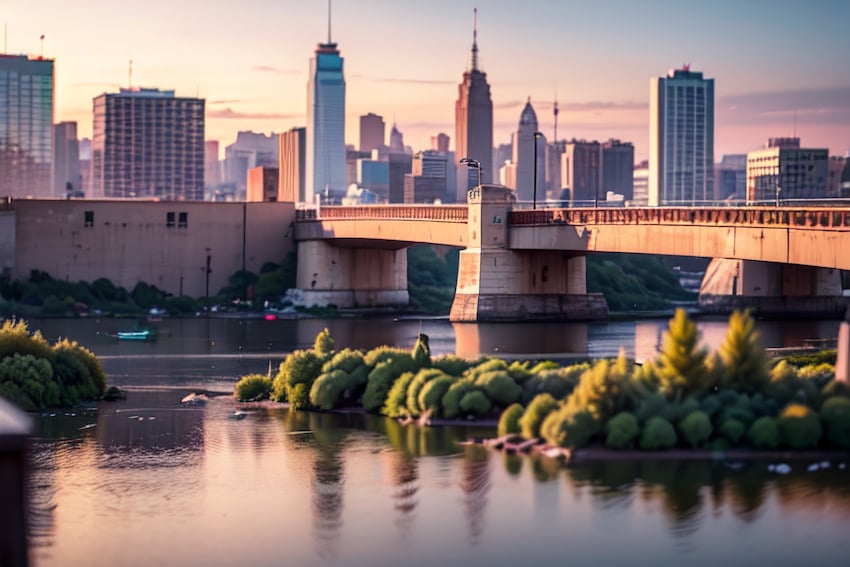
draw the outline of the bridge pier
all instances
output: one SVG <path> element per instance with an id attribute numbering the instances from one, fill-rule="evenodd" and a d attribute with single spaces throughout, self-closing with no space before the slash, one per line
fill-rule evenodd
<path id="1" fill-rule="evenodd" d="M 714 258 L 706 271 L 699 292 L 699 307 L 704 312 L 727 313 L 735 309 L 749 308 L 756 314 L 776 316 L 790 315 L 823 316 L 831 317 L 842 314 L 850 303 L 850 298 L 843 297 L 840 270 L 807 266 L 756 261 Z"/>
<path id="2" fill-rule="evenodd" d="M 310 307 L 334 305 L 339 308 L 372 307 L 407 305 L 409 301 L 407 286 L 407 257 L 405 248 L 364 248 L 335 246 L 321 240 L 298 241 L 297 291 L 291 296 L 299 306 Z"/>
<path id="3" fill-rule="evenodd" d="M 587 320 L 607 317 L 607 304 L 602 294 L 588 294 L 586 288 L 585 258 L 581 253 L 547 250 L 508 250 L 508 215 L 515 201 L 514 192 L 505 187 L 486 185 L 468 191 L 468 247 L 460 252 L 458 277 L 455 296 L 449 319 L 454 322 L 540 320 Z"/>

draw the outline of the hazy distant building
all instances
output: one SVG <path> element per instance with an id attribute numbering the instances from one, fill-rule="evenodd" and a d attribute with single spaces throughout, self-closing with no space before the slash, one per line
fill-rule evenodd
<path id="1" fill-rule="evenodd" d="M 371 152 L 372 150 L 379 149 L 385 144 L 385 123 L 382 117 L 373 113 L 367 113 L 369 114 L 360 116 L 359 150 L 363 152 Z"/>
<path id="2" fill-rule="evenodd" d="M 725 201 L 729 200 L 742 201 L 746 198 L 746 170 L 747 154 L 734 154 L 732 155 L 723 155 L 720 161 L 715 167 L 715 195 L 714 199 L 718 201 Z"/>
<path id="3" fill-rule="evenodd" d="M 450 142 L 450 138 L 447 134 L 443 133 L 438 133 L 437 135 L 431 137 L 431 145 L 433 150 L 446 154 L 451 150 L 449 150 Z"/>
<path id="4" fill-rule="evenodd" d="M 601 145 L 601 191 L 600 198 L 606 198 L 609 193 L 621 195 L 625 201 L 633 201 L 634 147 L 631 143 L 613 139 L 608 140 Z"/>
<path id="5" fill-rule="evenodd" d="M 446 199 L 449 168 L 446 154 L 430 150 L 425 150 L 414 155 L 410 174 L 405 175 L 404 203 L 432 203 L 438 200 L 442 201 Z"/>
<path id="6" fill-rule="evenodd" d="M 54 103 L 54 61 L 50 59 L 32 58 L 22 55 L 0 54 L 0 196 L 27 197 L 54 197 L 52 178 Z"/>
<path id="7" fill-rule="evenodd" d="M 405 174 L 412 174 L 412 155 L 405 153 L 390 153 L 388 156 L 388 178 L 389 183 L 388 191 L 389 203 L 400 203 L 404 202 Z"/>
<path id="8" fill-rule="evenodd" d="M 247 179 L 246 202 L 277 202 L 279 190 L 279 169 L 275 167 L 270 167 L 261 166 L 249 170 Z"/>
<path id="9" fill-rule="evenodd" d="M 320 194 L 331 200 L 340 201 L 347 189 L 345 132 L 345 82 L 343 72 L 343 60 L 335 42 L 331 41 L 329 25 L 329 35 L 327 43 L 319 44 L 310 63 L 307 103 L 306 178 L 306 200 L 313 202 L 313 194 Z"/>
<path id="10" fill-rule="evenodd" d="M 646 159 L 635 166 L 633 173 L 633 198 L 631 204 L 634 206 L 647 206 L 649 197 L 649 162 Z"/>
<path id="11" fill-rule="evenodd" d="M 91 166 L 92 144 L 90 138 L 83 138 L 79 140 L 79 156 L 81 180 L 81 190 L 86 197 L 92 197 L 92 177 Z"/>
<path id="12" fill-rule="evenodd" d="M 360 159 L 357 163 L 357 183 L 359 187 L 367 189 L 376 194 L 378 200 L 382 202 L 389 202 L 389 189 L 390 165 L 388 161 L 380 161 L 372 159 Z"/>
<path id="13" fill-rule="evenodd" d="M 494 181 L 488 178 L 493 172 L 492 156 L 493 140 L 493 108 L 489 85 L 486 79 L 486 74 L 478 68 L 477 23 L 477 13 L 474 27 L 471 64 L 470 70 L 466 71 L 458 88 L 459 94 L 455 108 L 455 151 L 457 159 L 469 158 L 479 162 L 482 181 L 488 183 Z M 466 192 L 478 182 L 478 172 L 471 167 L 458 166 L 457 196 L 458 202 L 466 202 Z"/>
<path id="14" fill-rule="evenodd" d="M 670 70 L 666 77 L 655 77 L 651 79 L 650 99 L 650 169 L 649 206 L 671 204 L 693 204 L 713 199 L 714 109 L 714 79 L 704 79 L 702 73 L 690 71 L 687 64 L 683 69 Z"/>
<path id="15" fill-rule="evenodd" d="M 306 202 L 306 127 L 296 127 L 279 135 L 279 176 L 278 201 L 299 202 Z"/>
<path id="16" fill-rule="evenodd" d="M 507 185 L 514 189 L 518 202 L 533 202 L 535 193 L 535 166 L 537 169 L 537 187 L 536 192 L 538 199 L 545 199 L 545 149 L 546 143 L 545 138 L 535 139 L 535 135 L 538 131 L 538 119 L 529 99 L 521 113 L 518 127 L 512 137 L 512 162 L 515 166 L 513 185 Z M 535 164 L 535 144 L 537 144 L 536 156 L 537 160 Z"/>
<path id="17" fill-rule="evenodd" d="M 584 206 L 596 204 L 600 201 L 604 201 L 605 197 L 601 190 L 601 147 L 598 141 L 573 140 L 566 143 L 564 152 L 562 156 L 562 176 L 570 190 L 571 202 L 576 205 Z"/>
<path id="18" fill-rule="evenodd" d="M 220 145 L 218 140 L 206 140 L 204 144 L 204 180 L 205 188 L 207 192 L 214 188 L 221 183 L 221 166 L 219 157 Z"/>
<path id="19" fill-rule="evenodd" d="M 278 134 L 273 132 L 268 135 L 251 131 L 239 131 L 235 142 L 225 147 L 224 168 L 224 182 L 235 187 L 235 197 L 240 199 L 245 197 L 248 171 L 256 167 L 277 167 L 279 150 L 278 145 Z"/>
<path id="20" fill-rule="evenodd" d="M 53 195 L 57 197 L 85 197 L 82 185 L 82 179 L 80 167 L 79 144 L 77 136 L 77 122 L 62 122 L 54 125 L 53 164 L 54 172 L 53 176 L 54 182 Z"/>
<path id="21" fill-rule="evenodd" d="M 841 156 L 830 156 L 828 162 L 826 186 L 825 196 L 828 198 L 839 198 L 841 195 L 841 179 L 849 158 Z"/>
<path id="22" fill-rule="evenodd" d="M 389 149 L 390 153 L 405 153 L 405 146 L 404 144 L 403 135 L 394 123 L 390 132 L 389 143 Z"/>
<path id="23" fill-rule="evenodd" d="M 847 153 L 849 154 L 845 156 L 845 166 L 840 180 L 839 195 L 840 198 L 850 198 L 850 152 Z"/>
<path id="24" fill-rule="evenodd" d="M 175 91 L 132 87 L 115 93 L 105 93 L 95 98 L 92 149 L 92 191 L 94 197 L 121 198 L 159 198 L 173 200 L 204 200 L 204 99 L 175 96 Z"/>
<path id="25" fill-rule="evenodd" d="M 749 203 L 770 202 L 777 202 L 800 199 L 820 199 L 826 197 L 826 183 L 828 164 L 828 149 L 800 148 L 799 139 L 785 138 L 772 138 L 765 149 L 747 153 L 747 181 L 746 198 Z"/>
<path id="26" fill-rule="evenodd" d="M 561 191 L 566 185 L 564 180 L 561 175 L 561 157 L 565 151 L 566 145 L 566 140 L 557 140 L 553 142 L 546 144 L 546 156 L 545 160 L 546 172 L 546 191 L 554 197 L 558 197 Z"/>

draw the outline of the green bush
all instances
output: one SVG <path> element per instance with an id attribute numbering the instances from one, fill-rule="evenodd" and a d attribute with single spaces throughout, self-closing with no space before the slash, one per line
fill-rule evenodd
<path id="1" fill-rule="evenodd" d="M 335 346 L 335 341 L 332 337 L 328 329 L 324 328 L 316 337 L 314 343 L 314 349 L 313 349 L 318 356 L 323 359 L 328 357 L 333 353 Z"/>
<path id="2" fill-rule="evenodd" d="M 518 401 L 522 393 L 522 389 L 506 371 L 502 370 L 498 370 L 485 373 L 479 376 L 476 380 L 476 385 L 481 387 L 490 400 L 497 406 L 506 407 Z"/>
<path id="3" fill-rule="evenodd" d="M 385 403 L 381 413 L 394 418 L 410 415 L 407 405 L 407 394 L 409 386 L 414 379 L 414 375 L 411 371 L 402 375 L 394 382 L 387 395 Z"/>
<path id="4" fill-rule="evenodd" d="M 411 358 L 416 362 L 417 366 L 421 368 L 430 367 L 431 363 L 431 356 L 429 342 L 429 338 L 426 334 L 420 333 L 417 338 L 417 340 L 411 352 Z"/>
<path id="5" fill-rule="evenodd" d="M 394 358 L 390 358 L 378 363 L 368 376 L 362 402 L 364 408 L 370 412 L 377 412 L 383 407 L 388 393 L 394 382 L 403 374 L 407 372 L 413 372 L 417 370 L 416 364 L 408 353 L 404 352 Z"/>
<path id="6" fill-rule="evenodd" d="M 289 354 L 281 364 L 278 372 L 274 378 L 271 399 L 275 401 L 286 401 L 291 394 L 290 389 L 298 384 L 304 384 L 306 388 L 306 394 L 309 398 L 310 387 L 321 371 L 322 365 L 322 359 L 312 350 L 297 350 Z M 293 400 L 289 399 L 291 405 Z"/>
<path id="7" fill-rule="evenodd" d="M 0 359 L 13 354 L 28 355 L 46 359 L 50 357 L 51 351 L 50 345 L 43 337 L 39 331 L 30 334 L 26 322 L 21 320 L 16 321 L 12 320 L 4 320 L 0 332 Z"/>
<path id="8" fill-rule="evenodd" d="M 518 403 L 514 403 L 507 407 L 502 413 L 499 420 L 497 431 L 498 436 L 502 436 L 510 434 L 521 434 L 521 427 L 519 421 L 524 412 L 523 406 Z"/>
<path id="9" fill-rule="evenodd" d="M 814 365 L 808 365 L 801 368 L 798 371 L 800 378 L 812 384 L 815 389 L 820 390 L 835 378 L 835 372 L 834 365 L 825 363 Z"/>
<path id="10" fill-rule="evenodd" d="M 447 419 L 454 419 L 462 416 L 463 412 L 459 403 L 467 393 L 474 391 L 478 389 L 474 384 L 473 380 L 466 378 L 462 378 L 452 384 L 444 395 L 442 400 L 443 416 Z"/>
<path id="11" fill-rule="evenodd" d="M 842 397 L 831 397 L 825 401 L 821 408 L 820 414 L 826 428 L 826 437 L 829 442 L 844 449 L 850 449 L 850 399 Z"/>
<path id="12" fill-rule="evenodd" d="M 672 425 L 666 419 L 659 417 L 653 417 L 647 421 L 642 433 L 640 440 L 640 448 L 647 450 L 667 449 L 675 446 L 677 439 L 675 431 Z"/>
<path id="13" fill-rule="evenodd" d="M 679 422 L 679 430 L 682 434 L 682 438 L 694 448 L 701 446 L 705 441 L 709 439 L 713 431 L 711 421 L 707 414 L 699 410 L 691 411 L 684 419 Z"/>
<path id="14" fill-rule="evenodd" d="M 233 395 L 237 401 L 246 402 L 258 401 L 266 399 L 270 396 L 272 388 L 272 381 L 268 376 L 260 374 L 251 374 L 241 377 L 234 387 Z"/>
<path id="15" fill-rule="evenodd" d="M 689 397 L 679 402 L 672 401 L 665 404 L 657 415 L 672 423 L 678 423 L 684 419 L 693 412 L 700 410 L 700 404 L 694 397 Z"/>
<path id="16" fill-rule="evenodd" d="M 472 362 L 460 357 L 451 354 L 447 354 L 432 359 L 431 367 L 441 370 L 448 375 L 458 377 L 460 376 L 474 364 Z"/>
<path id="17" fill-rule="evenodd" d="M 550 444 L 565 447 L 572 447 L 576 448 L 585 446 L 599 431 L 600 423 L 589 410 L 580 409 L 576 410 L 565 404 L 547 415 L 540 427 L 540 435 Z"/>
<path id="18" fill-rule="evenodd" d="M 475 390 L 467 393 L 460 399 L 460 408 L 462 412 L 467 415 L 482 416 L 488 414 L 493 406 L 490 401 L 482 392 Z"/>
<path id="19" fill-rule="evenodd" d="M 513 361 L 509 366 L 507 370 L 508 373 L 517 384 L 521 385 L 533 375 L 528 368 L 528 361 Z"/>
<path id="20" fill-rule="evenodd" d="M 563 368 L 542 370 L 523 382 L 522 389 L 521 403 L 527 405 L 539 394 L 547 393 L 557 400 L 563 400 L 573 392 L 582 374 L 591 367 L 588 363 L 584 363 Z"/>
<path id="21" fill-rule="evenodd" d="M 91 399 L 101 396 L 106 390 L 106 374 L 99 359 L 95 356 L 93 352 L 74 341 L 63 339 L 58 341 L 53 345 L 52 352 L 53 360 L 61 356 L 76 359 L 84 368 L 80 374 L 70 379 L 72 384 L 81 386 L 80 391 L 83 399 Z M 93 387 L 94 392 L 90 392 Z"/>
<path id="22" fill-rule="evenodd" d="M 822 389 L 821 392 L 823 399 L 827 399 L 834 396 L 838 396 L 850 399 L 850 383 L 834 380 L 829 381 Z"/>
<path id="23" fill-rule="evenodd" d="M 53 379 L 53 370 L 48 360 L 31 355 L 12 354 L 0 360 L 0 384 L 10 383 L 18 388 L 8 386 L 3 390 L 8 392 L 12 399 L 22 400 L 22 396 L 26 397 L 20 407 L 26 410 L 41 409 L 59 406 L 61 395 L 60 387 Z M 17 394 L 18 389 L 21 395 Z"/>
<path id="24" fill-rule="evenodd" d="M 781 443 L 795 449 L 815 448 L 822 434 L 822 429 L 818 415 L 807 406 L 799 404 L 790 404 L 783 409 L 777 420 L 779 431 L 779 439 Z"/>
<path id="25" fill-rule="evenodd" d="M 737 419 L 731 418 L 722 422 L 719 428 L 719 434 L 730 441 L 732 445 L 737 444 L 744 436 L 747 432 L 747 424 Z"/>
<path id="26" fill-rule="evenodd" d="M 425 383 L 419 394 L 418 403 L 421 413 L 426 413 L 430 411 L 434 417 L 441 417 L 443 414 L 441 402 L 443 397 L 455 380 L 455 378 L 443 374 Z"/>
<path id="27" fill-rule="evenodd" d="M 464 376 L 473 380 L 475 380 L 483 374 L 494 371 L 501 370 L 507 370 L 508 366 L 507 362 L 501 359 L 488 359 L 468 369 Z"/>
<path id="28" fill-rule="evenodd" d="M 310 391 L 309 398 L 311 405 L 322 410 L 328 411 L 333 409 L 338 405 L 340 398 L 347 386 L 347 382 L 348 374 L 343 370 L 337 369 L 322 374 L 313 382 Z"/>
<path id="29" fill-rule="evenodd" d="M 747 437 L 752 445 L 758 449 L 775 449 L 779 444 L 779 429 L 776 418 L 765 416 L 758 419 L 753 423 L 748 432 Z"/>
<path id="30" fill-rule="evenodd" d="M 338 352 L 328 361 L 322 366 L 322 373 L 328 373 L 334 370 L 342 370 L 349 374 L 359 367 L 364 366 L 364 356 L 360 351 L 346 348 Z"/>
<path id="31" fill-rule="evenodd" d="M 769 380 L 767 357 L 764 350 L 759 343 L 759 334 L 755 329 L 755 323 L 749 312 L 736 310 L 730 315 L 728 330 L 724 341 L 718 350 L 726 372 L 726 384 L 734 390 L 752 393 L 763 390 Z"/>
<path id="32" fill-rule="evenodd" d="M 606 446 L 613 449 L 629 449 L 634 447 L 634 444 L 640 433 L 640 428 L 637 420 L 635 416 L 628 412 L 621 412 L 608 421 L 605 427 L 606 437 Z"/>
<path id="33" fill-rule="evenodd" d="M 287 397 L 290 409 L 299 411 L 310 409 L 310 399 L 309 401 L 310 386 L 304 383 L 299 383 L 287 388 Z"/>
<path id="34" fill-rule="evenodd" d="M 661 388 L 671 399 L 680 399 L 685 396 L 703 391 L 707 387 L 706 378 L 707 369 L 706 364 L 707 350 L 699 345 L 699 335 L 695 324 L 690 319 L 684 309 L 678 308 L 669 323 L 668 330 L 664 335 L 662 348 L 654 365 L 656 374 Z"/>
<path id="35" fill-rule="evenodd" d="M 407 394 L 406 407 L 410 415 L 416 416 L 420 415 L 423 411 L 419 404 L 419 394 L 426 384 L 435 378 L 447 376 L 442 371 L 430 368 L 423 368 L 417 373 L 407 389 Z"/>
<path id="36" fill-rule="evenodd" d="M 520 421 L 521 432 L 524 438 L 530 439 L 540 437 L 540 429 L 543 422 L 549 414 L 556 410 L 559 406 L 558 402 L 548 393 L 544 393 L 535 397 L 527 407 Z"/>
<path id="37" fill-rule="evenodd" d="M 806 366 L 815 365 L 826 363 L 835 366 L 837 355 L 837 349 L 826 349 L 818 352 L 787 356 L 785 359 L 788 363 L 799 368 Z"/>
<path id="38" fill-rule="evenodd" d="M 371 370 L 373 369 L 380 363 L 390 359 L 407 357 L 410 358 L 410 354 L 407 350 L 396 347 L 380 346 L 371 350 L 364 355 L 364 364 Z"/>

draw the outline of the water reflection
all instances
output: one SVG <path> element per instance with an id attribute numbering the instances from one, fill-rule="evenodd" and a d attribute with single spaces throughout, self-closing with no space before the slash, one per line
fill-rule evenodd
<path id="1" fill-rule="evenodd" d="M 467 445 L 465 449 L 461 466 L 461 479 L 459 485 L 463 493 L 461 503 L 467 523 L 469 540 L 472 545 L 478 544 L 485 527 L 485 519 L 484 515 L 487 505 L 489 492 L 491 488 L 489 454 L 487 449 L 477 445 Z"/>
<path id="2" fill-rule="evenodd" d="M 588 325 L 584 323 L 539 323 L 452 323 L 455 340 L 455 351 L 457 355 L 473 359 L 480 356 L 528 354 L 558 354 L 564 356 L 580 356 L 588 354 Z"/>

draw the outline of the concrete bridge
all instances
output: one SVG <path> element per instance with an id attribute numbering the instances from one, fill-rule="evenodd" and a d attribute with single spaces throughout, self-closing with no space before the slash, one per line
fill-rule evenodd
<path id="1" fill-rule="evenodd" d="M 596 252 L 616 252 L 690 256 L 714 258 L 701 287 L 700 302 L 705 309 L 725 310 L 742 304 L 764 311 L 840 312 L 846 301 L 841 295 L 840 270 L 850 270 L 850 207 L 778 207 L 517 209 L 512 190 L 503 187 L 486 185 L 469 191 L 467 206 L 387 205 L 325 208 L 297 212 L 295 233 L 298 249 L 298 284 L 308 305 L 335 304 L 342 307 L 402 304 L 407 302 L 405 248 L 417 242 L 461 247 L 458 283 L 450 318 L 454 321 L 503 320 L 535 318 L 590 319 L 606 316 L 608 308 L 601 294 L 587 294 L 585 279 L 585 255 Z"/>

